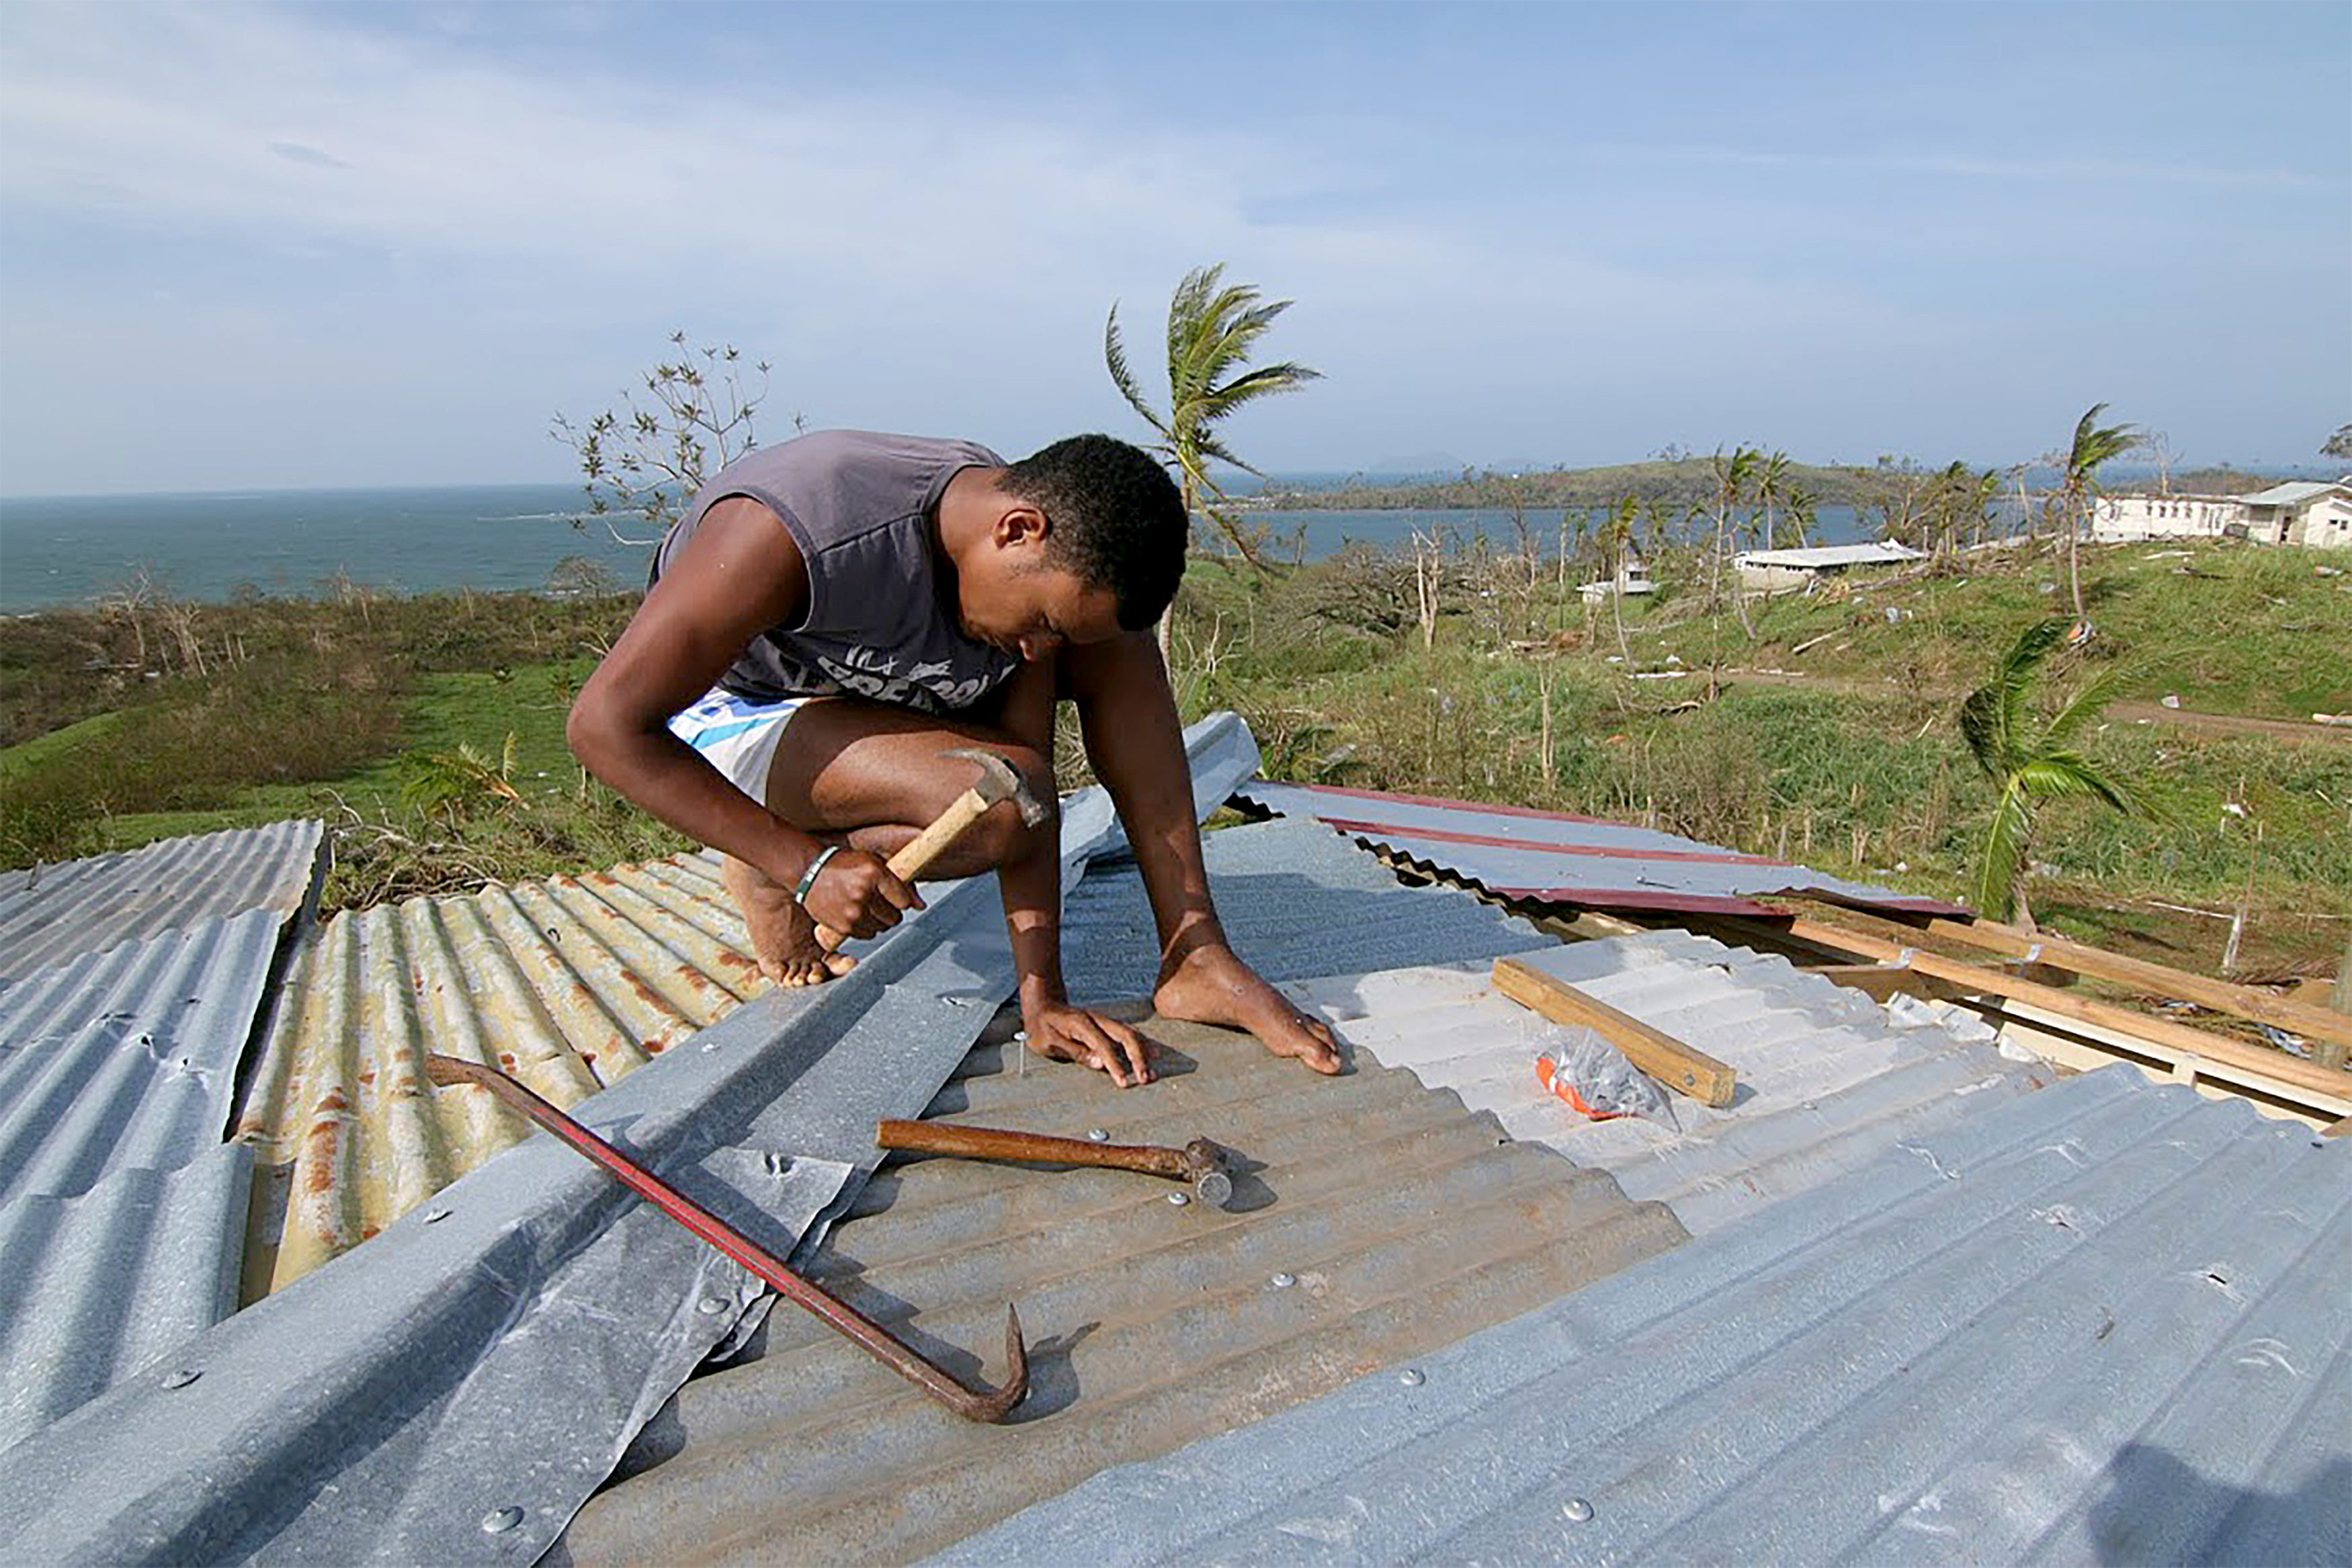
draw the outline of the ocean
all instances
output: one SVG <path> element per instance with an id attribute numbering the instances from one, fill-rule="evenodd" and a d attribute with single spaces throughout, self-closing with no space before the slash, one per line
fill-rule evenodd
<path id="1" fill-rule="evenodd" d="M 274 597 L 318 596 L 340 575 L 372 589 L 404 593 L 446 590 L 545 591 L 557 563 L 575 554 L 603 563 L 624 586 L 643 582 L 650 550 L 615 542 L 598 518 L 575 528 L 583 495 L 575 484 L 353 490 L 277 491 L 115 497 L 0 498 L 0 613 L 86 605 L 141 572 L 178 598 L 216 603 L 254 592 Z M 1477 534 L 1508 546 L 1515 531 L 1505 512 L 1450 510 L 1254 512 L 1283 539 L 1303 524 L 1307 556 L 1319 559 L 1352 540 L 1387 547 L 1404 542 L 1413 529 L 1443 528 L 1458 547 Z M 1823 507 L 1818 531 L 1822 543 L 1866 537 L 1852 508 Z M 1560 513 L 1554 509 L 1528 513 L 1528 523 L 1549 548 L 1556 543 Z"/>

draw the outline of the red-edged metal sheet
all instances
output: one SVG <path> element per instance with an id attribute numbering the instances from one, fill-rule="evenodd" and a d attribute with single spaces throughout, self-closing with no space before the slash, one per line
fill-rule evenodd
<path id="1" fill-rule="evenodd" d="M 1775 913 L 1757 899 L 1771 896 L 1809 897 L 1894 914 L 1966 915 L 1960 907 L 1631 824 L 1529 809 L 1342 788 L 1251 780 L 1236 792 L 1242 800 L 1282 814 L 1312 815 L 1342 833 L 1502 895 L 1587 906 L 1756 916 Z"/>

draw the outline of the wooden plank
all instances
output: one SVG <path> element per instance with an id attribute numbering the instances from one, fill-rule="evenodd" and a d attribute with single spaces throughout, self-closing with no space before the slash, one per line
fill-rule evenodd
<path id="1" fill-rule="evenodd" d="M 2158 998 L 2188 1001 L 2209 1009 L 2272 1025 L 2313 1040 L 2352 1045 L 2352 1015 L 2280 997 L 2252 988 L 2106 951 L 2059 936 L 2031 934 L 2000 923 L 1933 918 L 1923 928 L 1926 934 L 1989 952 L 2119 984 Z"/>
<path id="2" fill-rule="evenodd" d="M 1968 994 L 1964 988 L 1912 968 L 1885 964 L 1838 964 L 1804 966 L 1804 972 L 1816 974 L 1845 987 L 1858 990 L 1882 1002 L 1898 993 L 1931 999 L 1953 999 Z"/>
<path id="3" fill-rule="evenodd" d="M 1622 1051 L 1632 1062 L 1670 1090 L 1718 1108 L 1730 1103 L 1737 1087 L 1734 1069 L 1549 975 L 1519 960 L 1503 957 L 1495 962 L 1492 983 L 1498 992 L 1557 1022 L 1589 1028 Z"/>
<path id="4" fill-rule="evenodd" d="M 2004 972 L 1936 955 L 1840 926 L 1799 918 L 1787 928 L 1787 936 L 1822 948 L 1882 963 L 1901 964 L 1977 992 L 2022 1000 L 2053 1014 L 2133 1035 L 2260 1076 L 2271 1082 L 2337 1097 L 2352 1097 L 2352 1072 L 2326 1068 L 2285 1053 L 2074 996 Z"/>

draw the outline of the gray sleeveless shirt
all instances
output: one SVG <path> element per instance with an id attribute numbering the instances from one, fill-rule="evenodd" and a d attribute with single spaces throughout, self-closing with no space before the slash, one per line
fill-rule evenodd
<path id="1" fill-rule="evenodd" d="M 1018 657 L 962 636 L 952 611 L 940 603 L 943 588 L 934 546 L 933 514 L 952 476 L 969 465 L 1001 466 L 1003 460 L 977 443 L 835 430 L 811 434 L 745 454 L 704 486 L 660 544 L 649 580 L 657 580 L 686 546 L 711 505 L 733 496 L 751 497 L 777 515 L 801 551 L 808 572 L 808 610 L 798 625 L 772 627 L 753 640 L 719 680 L 722 688 L 758 702 L 799 695 L 854 695 L 935 713 L 971 707 L 1018 669 Z"/>

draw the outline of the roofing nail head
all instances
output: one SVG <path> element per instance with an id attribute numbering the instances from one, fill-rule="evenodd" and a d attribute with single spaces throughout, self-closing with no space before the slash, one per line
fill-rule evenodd
<path id="1" fill-rule="evenodd" d="M 427 1212 L 423 1216 L 421 1223 L 427 1225 L 436 1224 L 448 1218 L 452 1211 L 446 1207 L 436 1207 Z"/>
<path id="2" fill-rule="evenodd" d="M 1089 1130 L 1087 1134 L 1088 1140 L 1099 1143 L 1108 1141 L 1108 1134 L 1106 1129 L 1097 1127 Z"/>
<path id="3" fill-rule="evenodd" d="M 1287 1272 L 1276 1272 L 1271 1276 L 1270 1283 L 1276 1290 L 1286 1290 L 1296 1285 L 1295 1276 Z"/>
<path id="4" fill-rule="evenodd" d="M 480 1527 L 485 1533 L 499 1534 L 512 1530 L 520 1524 L 524 1516 L 523 1510 L 516 1505 L 492 1510 L 481 1519 Z"/>
<path id="5" fill-rule="evenodd" d="M 1399 1382 L 1403 1385 L 1409 1387 L 1422 1386 L 1425 1380 L 1424 1374 L 1418 1369 L 1409 1368 L 1400 1372 Z"/>
<path id="6" fill-rule="evenodd" d="M 1181 1207 L 1187 1205 L 1190 1200 L 1187 1194 L 1181 1192 L 1171 1192 L 1166 1195 L 1166 1200 L 1171 1206 Z"/>
<path id="7" fill-rule="evenodd" d="M 698 1304 L 698 1311 L 705 1314 L 715 1314 L 724 1310 L 728 1303 L 722 1297 L 704 1297 Z"/>
<path id="8" fill-rule="evenodd" d="M 1572 1522 L 1582 1523 L 1592 1519 L 1594 1512 L 1592 1506 L 1588 1500 L 1580 1498 L 1573 1498 L 1562 1505 L 1562 1517 Z"/>
<path id="9" fill-rule="evenodd" d="M 202 1375 L 201 1370 L 182 1368 L 167 1373 L 162 1379 L 163 1385 L 167 1389 L 176 1390 L 187 1386 L 199 1379 Z"/>

